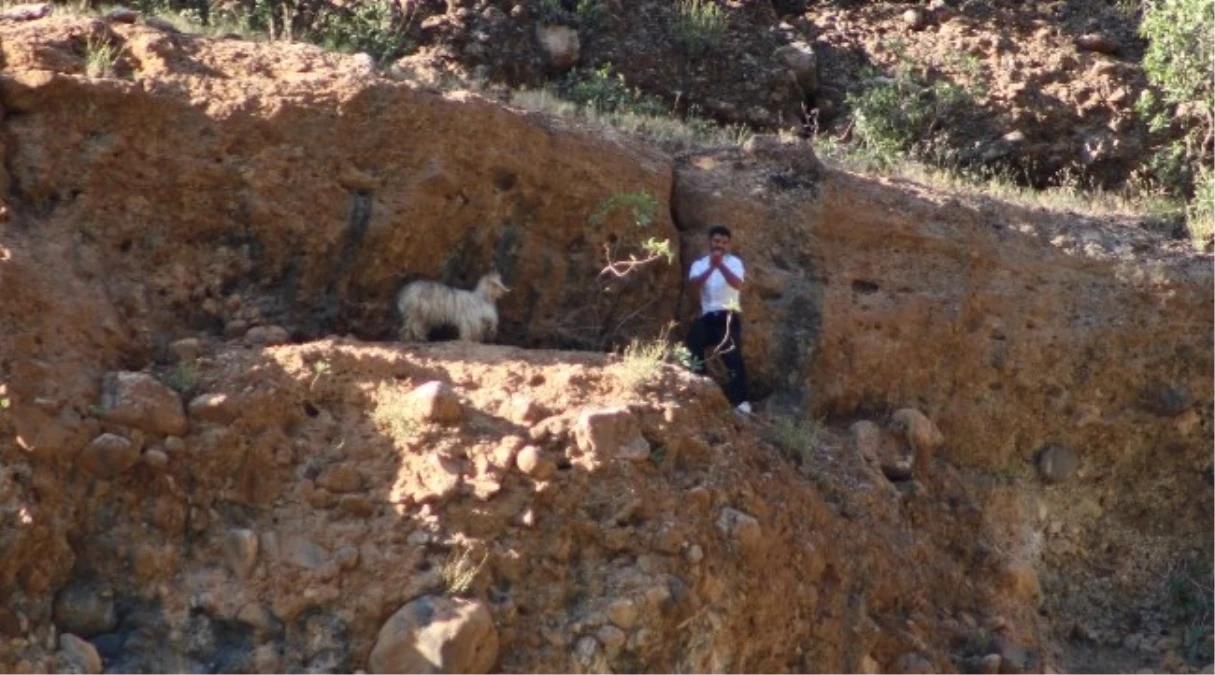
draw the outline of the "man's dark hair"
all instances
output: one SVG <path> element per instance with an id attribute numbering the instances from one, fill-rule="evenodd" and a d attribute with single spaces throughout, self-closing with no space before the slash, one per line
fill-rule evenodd
<path id="1" fill-rule="evenodd" d="M 709 229 L 708 235 L 710 238 L 716 235 L 723 235 L 728 238 L 732 239 L 731 231 L 725 225 L 715 225 Z"/>

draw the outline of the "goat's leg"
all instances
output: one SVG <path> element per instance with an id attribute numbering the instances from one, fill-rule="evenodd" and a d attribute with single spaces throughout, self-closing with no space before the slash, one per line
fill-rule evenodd
<path id="1" fill-rule="evenodd" d="M 472 342 L 482 342 L 483 340 L 482 332 L 476 324 L 468 323 L 460 323 L 459 339 L 462 340 Z"/>
<path id="2" fill-rule="evenodd" d="M 401 332 L 402 340 L 408 342 L 420 342 L 425 341 L 426 333 L 425 327 L 417 320 L 407 319 L 404 324 Z"/>

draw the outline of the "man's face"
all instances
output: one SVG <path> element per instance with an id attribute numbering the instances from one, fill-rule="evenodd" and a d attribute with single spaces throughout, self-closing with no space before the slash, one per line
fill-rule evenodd
<path id="1" fill-rule="evenodd" d="M 721 234 L 715 234 L 710 237 L 709 244 L 710 252 L 714 254 L 719 254 L 723 255 L 729 252 L 730 242 L 730 238 Z"/>

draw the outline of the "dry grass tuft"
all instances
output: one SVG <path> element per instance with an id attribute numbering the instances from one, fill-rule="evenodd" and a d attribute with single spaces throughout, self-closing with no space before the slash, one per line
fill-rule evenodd
<path id="1" fill-rule="evenodd" d="M 374 397 L 376 404 L 372 417 L 376 424 L 399 446 L 405 446 L 418 430 L 417 423 L 409 414 L 407 399 L 408 392 L 401 387 L 385 384 L 380 386 Z"/>
<path id="2" fill-rule="evenodd" d="M 442 571 L 446 593 L 450 595 L 464 595 L 473 590 L 475 579 L 488 559 L 488 552 L 483 552 L 479 562 L 473 563 L 473 553 L 471 547 L 461 546 L 452 549 Z"/>

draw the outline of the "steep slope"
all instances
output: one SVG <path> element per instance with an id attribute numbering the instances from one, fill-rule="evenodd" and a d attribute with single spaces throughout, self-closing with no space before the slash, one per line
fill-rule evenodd
<path id="1" fill-rule="evenodd" d="M 836 438 L 820 447 L 840 464 L 815 487 L 760 436 L 754 422 L 735 418 L 713 384 L 667 368 L 636 389 L 621 383 L 627 365 L 601 355 L 448 344 L 414 349 L 327 339 L 296 346 L 266 347 L 208 341 L 201 346 L 187 426 L 174 437 L 144 431 L 142 460 L 122 472 L 103 473 L 98 442 L 56 462 L 13 462 L 8 502 L 33 520 L 5 544 L 27 555 L 6 561 L 5 578 L 18 581 L 17 605 L 42 639 L 49 622 L 94 640 L 112 671 L 350 670 L 363 667 L 381 624 L 404 603 L 422 595 L 452 593 L 480 598 L 490 609 L 501 642 L 497 667 L 505 671 L 704 670 L 751 671 L 857 670 L 866 658 L 890 667 L 906 653 L 942 669 L 951 666 L 942 622 L 959 612 L 1017 617 L 1019 599 L 999 591 L 1006 564 L 982 551 L 987 525 L 958 480 L 941 479 L 955 505 L 901 496 Z M 131 393 L 117 409 L 102 401 L 86 436 L 110 433 L 126 438 L 152 427 L 153 398 Z M 36 669 L 64 669 L 67 658 L 40 662 L 41 639 L 10 654 Z M 1034 625 L 1017 621 L 1007 632 L 1023 644 L 1034 645 Z M 448 386 L 433 409 L 418 388 L 435 380 Z M 144 414 L 113 421 L 142 401 Z M 946 511 L 954 532 L 935 531 Z"/>
<path id="2" fill-rule="evenodd" d="M 178 314 L 199 330 L 245 320 L 217 301 L 249 284 L 262 314 L 314 337 L 334 329 L 384 337 L 394 332 L 385 311 L 401 283 L 415 277 L 437 278 L 470 288 L 493 265 L 508 279 L 545 279 L 505 298 L 504 339 L 562 341 L 596 347 L 637 325 L 649 326 L 674 303 L 674 269 L 628 279 L 608 294 L 582 281 L 603 268 L 605 244 L 623 258 L 645 239 L 674 234 L 665 205 L 670 192 L 671 160 L 632 141 L 569 131 L 553 120 L 511 112 L 474 98 L 454 106 L 441 94 L 378 78 L 358 61 L 299 44 L 272 49 L 253 43 L 188 38 L 139 26 L 50 18 L 13 28 L 3 47 L 12 206 L 31 218 L 77 229 L 86 263 L 99 263 L 98 247 L 113 242 L 125 255 L 106 261 L 110 275 L 132 275 L 138 283 L 127 290 L 147 321 Z M 656 205 L 653 225 L 635 228 L 617 208 L 600 228 L 586 223 L 596 207 L 616 194 L 649 193 Z M 116 66 L 119 77 L 99 81 L 81 77 L 89 44 L 111 43 L 124 54 Z M 152 279 L 140 276 L 147 263 L 158 265 Z M 162 333 L 166 326 L 137 327 Z"/>
<path id="3" fill-rule="evenodd" d="M 1175 663 L 1179 628 L 1168 614 L 1166 577 L 1181 560 L 1211 561 L 1212 261 L 1123 224 L 1087 222 L 823 169 L 809 146 L 762 136 L 746 145 L 669 157 L 630 139 L 384 78 L 355 59 L 304 47 L 189 38 L 143 26 L 55 18 L 2 26 L 6 220 L 0 230 L 0 548 L 0 594 L 13 599 L 0 618 L 11 670 L 349 670 L 366 668 L 381 628 L 404 603 L 437 595 L 477 598 L 496 627 L 498 670 L 940 670 L 1088 668 L 1094 649 L 1122 669 Z M 680 292 L 680 265 L 651 264 L 619 282 L 601 275 L 605 251 L 625 257 L 649 237 L 677 239 L 683 262 L 700 250 L 704 224 L 727 221 L 750 271 L 745 349 L 765 415 L 736 418 L 712 383 L 670 367 L 638 376 L 636 363 L 581 349 L 652 337 L 693 310 Z M 393 345 L 392 295 L 408 277 L 438 278 L 466 286 L 495 265 L 513 289 L 501 304 L 503 345 Z M 104 39 L 125 47 L 113 78 L 82 76 L 88 45 Z M 592 214 L 639 190 L 653 197 L 654 222 L 638 228 L 622 208 L 601 223 Z M 827 416 L 818 433 L 783 426 L 792 418 Z M 923 411 L 944 437 L 923 431 L 904 408 Z"/>
<path id="4" fill-rule="evenodd" d="M 1022 210 L 988 200 L 936 193 L 913 184 L 833 173 L 812 188 L 788 188 L 789 163 L 777 152 L 726 150 L 683 158 L 677 168 L 675 218 L 695 246 L 698 226 L 715 219 L 740 225 L 739 247 L 753 268 L 753 287 L 744 297 L 751 339 L 744 352 L 779 398 L 798 409 L 847 421 L 858 416 L 884 420 L 898 406 L 916 406 L 939 424 L 949 439 L 936 454 L 996 489 L 984 492 L 984 513 L 1002 513 L 999 549 L 1016 559 L 1032 561 L 1043 589 L 1042 611 L 1057 622 L 1056 639 L 1121 647 L 1126 637 L 1144 633 L 1162 640 L 1170 585 L 1186 555 L 1210 560 L 1212 511 L 1212 259 L 1160 241 L 1129 223 Z M 1059 452 L 1076 461 L 1075 473 L 1061 484 L 1040 478 L 1045 458 Z M 1136 600 L 1110 607 L 1112 597 Z"/>
<path id="5" fill-rule="evenodd" d="M 957 100 L 937 110 L 932 143 L 956 165 L 1004 172 L 1011 178 L 1042 186 L 1080 179 L 1111 188 L 1122 185 L 1149 165 L 1152 145 L 1159 142 L 1133 108 L 1146 87 L 1135 3 L 1074 0 L 1053 3 L 779 1 L 740 3 L 691 3 L 644 0 L 589 0 L 569 4 L 512 0 L 462 0 L 458 2 L 411 4 L 415 19 L 407 31 L 419 48 L 401 63 L 519 86 L 567 86 L 570 81 L 589 81 L 604 89 L 611 83 L 596 79 L 599 69 L 610 69 L 663 107 L 767 131 L 779 129 L 847 135 L 855 100 L 882 78 L 902 81 L 901 96 L 931 99 L 941 94 L 930 87 L 950 88 Z M 548 56 L 538 32 L 548 25 L 568 26 L 577 33 L 579 49 L 561 52 L 561 62 Z M 908 129 L 917 136 L 928 130 L 912 123 Z M 899 111 L 888 101 L 886 111 L 893 116 Z"/>

